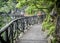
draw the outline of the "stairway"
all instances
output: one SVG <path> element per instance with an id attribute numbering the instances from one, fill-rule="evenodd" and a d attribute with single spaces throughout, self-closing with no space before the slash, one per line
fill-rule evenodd
<path id="1" fill-rule="evenodd" d="M 25 39 L 21 39 L 17 42 L 20 43 L 48 43 L 47 40 L 29 40 Z"/>
<path id="2" fill-rule="evenodd" d="M 38 24 L 31 26 L 28 31 L 24 34 L 23 35 L 20 39 L 19 37 L 19 40 L 15 43 L 48 43 L 46 37 L 47 33 L 45 33 L 42 31 L 42 27 L 41 24 Z"/>

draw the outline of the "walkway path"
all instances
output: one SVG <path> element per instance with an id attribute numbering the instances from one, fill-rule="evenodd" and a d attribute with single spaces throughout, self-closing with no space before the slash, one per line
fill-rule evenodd
<path id="1" fill-rule="evenodd" d="M 18 43 L 47 43 L 47 40 L 45 38 L 47 34 L 42 31 L 42 27 L 41 24 L 36 24 L 32 26 L 31 26 L 27 32 L 20 38 L 19 39 L 17 42 Z"/>

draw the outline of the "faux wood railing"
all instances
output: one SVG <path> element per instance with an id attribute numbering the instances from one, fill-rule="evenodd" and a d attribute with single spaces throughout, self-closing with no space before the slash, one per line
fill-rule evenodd
<path id="1" fill-rule="evenodd" d="M 21 32 L 25 32 L 24 31 L 26 28 L 27 30 L 30 25 L 39 24 L 37 23 L 41 22 L 40 18 L 41 19 L 40 15 L 39 17 L 37 16 L 33 16 L 29 17 L 25 17 L 16 19 L 12 21 L 4 27 L 0 29 L 0 43 L 15 43 L 13 42 L 17 40 L 19 35 L 20 35 Z"/>

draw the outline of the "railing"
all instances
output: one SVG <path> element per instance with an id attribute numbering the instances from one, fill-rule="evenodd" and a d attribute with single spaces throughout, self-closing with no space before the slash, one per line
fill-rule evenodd
<path id="1" fill-rule="evenodd" d="M 27 30 L 29 26 L 35 24 L 39 23 L 40 21 L 40 15 L 39 17 L 37 16 L 33 16 L 29 17 L 25 17 L 16 19 L 12 21 L 0 30 L 0 43 L 16 43 L 14 42 L 18 39 L 18 35 L 19 36 L 22 31 L 23 33 L 26 28 Z"/>

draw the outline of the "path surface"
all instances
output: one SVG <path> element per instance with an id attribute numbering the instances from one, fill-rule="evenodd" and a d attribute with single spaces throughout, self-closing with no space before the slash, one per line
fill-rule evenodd
<path id="1" fill-rule="evenodd" d="M 19 43 L 47 43 L 47 40 L 45 38 L 47 34 L 42 31 L 42 26 L 40 24 L 36 24 L 32 26 L 31 26 L 27 32 L 16 42 Z"/>

